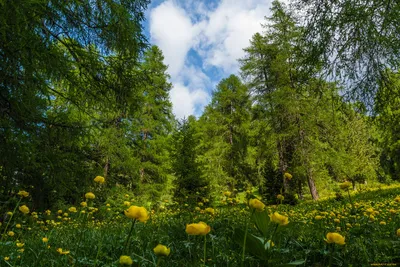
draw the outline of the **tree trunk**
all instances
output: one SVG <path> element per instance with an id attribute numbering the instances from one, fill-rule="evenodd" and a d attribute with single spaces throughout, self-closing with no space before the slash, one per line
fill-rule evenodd
<path id="1" fill-rule="evenodd" d="M 287 166 L 284 155 L 284 146 L 282 145 L 282 141 L 278 141 L 279 160 L 279 169 L 283 179 L 283 192 L 281 193 L 287 193 L 289 189 L 289 185 L 287 180 L 284 175 L 287 169 Z"/>
<path id="2" fill-rule="evenodd" d="M 298 192 L 297 193 L 300 200 L 304 200 L 304 198 L 302 190 L 302 185 L 301 180 L 298 180 L 298 189 L 297 187 Z"/>
<path id="3" fill-rule="evenodd" d="M 106 161 L 106 162 L 103 169 L 104 171 L 104 176 L 103 174 L 104 178 L 107 178 L 108 173 L 109 169 L 109 159 L 107 156 Z"/>
<path id="4" fill-rule="evenodd" d="M 312 176 L 312 172 L 309 168 L 307 171 L 307 178 L 310 191 L 310 192 L 312 196 L 313 200 L 318 200 L 319 198 L 319 197 L 315 183 L 315 182 Z"/>

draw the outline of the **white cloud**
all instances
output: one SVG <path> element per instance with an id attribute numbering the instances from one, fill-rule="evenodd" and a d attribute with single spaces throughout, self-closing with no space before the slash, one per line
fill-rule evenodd
<path id="1" fill-rule="evenodd" d="M 150 14 L 150 28 L 151 40 L 159 46 L 163 52 L 165 57 L 165 62 L 169 67 L 168 71 L 172 77 L 178 74 L 184 64 L 186 55 L 193 44 L 194 38 L 196 34 L 196 28 L 191 23 L 190 19 L 186 14 L 185 10 L 176 5 L 173 1 L 166 1 L 152 10 Z"/>
<path id="2" fill-rule="evenodd" d="M 179 83 L 175 83 L 170 93 L 171 101 L 173 104 L 173 112 L 177 118 L 187 117 L 196 113 L 196 109 L 200 108 L 201 109 L 206 105 L 209 100 L 208 94 L 204 91 L 200 89 L 190 91 L 189 88 Z"/>
<path id="3" fill-rule="evenodd" d="M 262 31 L 261 25 L 264 21 L 264 17 L 269 15 L 270 1 L 260 0 L 222 0 L 216 5 L 214 1 L 212 6 L 202 1 L 188 0 L 167 0 L 150 11 L 150 32 L 152 42 L 159 46 L 165 55 L 165 62 L 169 67 L 168 71 L 171 76 L 171 82 L 175 85 L 170 94 L 173 105 L 174 114 L 179 118 L 193 114 L 199 115 L 210 99 L 210 93 L 220 77 L 210 77 L 205 74 L 208 67 L 215 67 L 221 69 L 224 76 L 238 72 L 239 68 L 238 59 L 244 56 L 243 48 L 249 47 L 249 41 L 254 33 Z M 201 57 L 201 64 L 193 63 L 187 56 L 191 48 Z"/>

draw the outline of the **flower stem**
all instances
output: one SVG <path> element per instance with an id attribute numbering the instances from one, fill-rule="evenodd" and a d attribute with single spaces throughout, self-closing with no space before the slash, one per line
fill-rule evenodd
<path id="1" fill-rule="evenodd" d="M 206 239 L 207 235 L 204 235 L 204 265 L 206 265 Z"/>
<path id="2" fill-rule="evenodd" d="M 126 242 L 125 241 L 124 251 L 128 252 L 129 248 L 129 243 L 131 236 L 132 233 L 136 222 L 136 220 L 135 218 L 132 222 L 132 223 L 129 234 L 128 235 Z"/>
<path id="3" fill-rule="evenodd" d="M 10 217 L 10 218 L 7 223 L 3 233 L 3 235 L 1 239 L 2 241 L 3 239 L 3 238 L 5 235 L 9 225 L 14 215 L 16 210 L 20 203 L 22 199 L 22 196 L 19 201 L 17 203 L 13 211 L 11 216 Z"/>

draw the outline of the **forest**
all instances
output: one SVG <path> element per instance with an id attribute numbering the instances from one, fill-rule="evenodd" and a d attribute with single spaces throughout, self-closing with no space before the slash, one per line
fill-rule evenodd
<path id="1" fill-rule="evenodd" d="M 173 114 L 170 93 L 173 87 L 162 50 L 150 42 L 143 26 L 150 0 L 107 1 L 95 0 L 2 0 L 0 7 L 0 266 L 361 266 L 400 264 L 400 42 L 400 2 L 384 0 L 297 0 L 272 2 L 270 16 L 266 16 L 261 31 L 253 35 L 243 57 L 239 59 L 240 71 L 224 78 L 213 88 L 211 100 L 200 115 L 179 119 Z"/>

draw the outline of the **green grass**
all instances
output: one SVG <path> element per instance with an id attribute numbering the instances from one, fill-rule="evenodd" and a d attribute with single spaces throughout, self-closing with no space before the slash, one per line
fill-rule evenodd
<path id="1" fill-rule="evenodd" d="M 98 210 L 89 214 L 88 208 L 78 208 L 78 213 L 72 213 L 59 219 L 56 209 L 49 216 L 43 213 L 25 215 L 17 209 L 6 230 L 7 220 L 0 226 L 2 236 L 0 246 L 0 266 L 118 266 L 120 255 L 129 255 L 134 261 L 133 266 L 221 266 L 241 266 L 242 242 L 238 237 L 245 229 L 246 221 L 249 220 L 248 236 L 261 236 L 250 217 L 250 209 L 243 204 L 219 206 L 213 216 L 202 211 L 186 210 L 182 204 L 166 204 L 166 209 L 151 212 L 151 218 L 145 223 L 136 222 L 128 247 L 125 245 L 132 221 L 123 214 L 123 203 L 114 203 L 109 207 L 94 203 Z M 341 200 L 327 199 L 316 202 L 306 201 L 296 206 L 279 205 L 265 207 L 265 216 L 276 211 L 289 217 L 289 225 L 279 226 L 272 240 L 275 245 L 268 250 L 268 259 L 271 267 L 299 260 L 305 260 L 304 266 L 328 266 L 331 261 L 331 266 L 368 266 L 372 263 L 400 263 L 400 239 L 395 233 L 400 226 L 400 203 L 393 200 L 400 194 L 400 186 L 365 191 L 352 195 L 354 207 L 350 205 L 348 199 Z M 212 229 L 206 237 L 206 263 L 203 262 L 204 250 L 204 236 L 190 236 L 185 231 L 186 224 L 201 221 L 206 222 Z M 246 250 L 243 266 L 267 266 L 267 259 L 261 259 L 250 249 Z M 328 232 L 337 232 L 345 237 L 346 245 L 327 244 L 324 240 Z M 171 248 L 171 254 L 158 260 L 152 249 L 159 243 Z M 271 236 L 277 226 L 266 218 L 265 225 L 267 232 L 266 237 Z M 367 208 L 374 208 L 374 221 L 370 219 Z M 69 252 L 64 256 L 57 252 L 58 247 Z M 17 247 L 16 242 L 24 243 L 23 252 Z M 16 234 L 11 237 L 6 234 L 11 230 Z M 29 201 L 22 199 L 21 204 L 29 205 Z M 48 244 L 42 241 L 43 236 L 49 239 Z M 314 218 L 318 215 L 322 216 L 321 221 Z M 81 214 L 80 210 L 85 210 L 86 214 Z M 17 228 L 16 224 L 21 224 L 22 228 Z"/>

